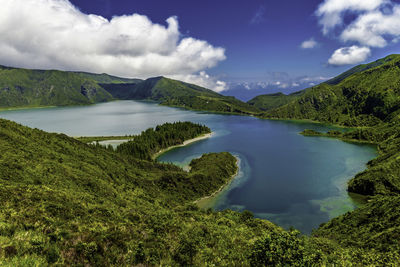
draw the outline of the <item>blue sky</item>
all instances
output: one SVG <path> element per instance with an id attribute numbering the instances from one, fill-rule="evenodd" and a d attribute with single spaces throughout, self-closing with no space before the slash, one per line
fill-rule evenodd
<path id="1" fill-rule="evenodd" d="M 297 1 L 289 0 L 265 0 L 243 1 L 220 0 L 216 1 L 186 1 L 182 0 L 158 1 L 97 0 L 93 1 L 72 0 L 83 12 L 99 14 L 109 18 L 113 16 L 134 13 L 145 14 L 155 23 L 165 24 L 165 19 L 171 16 L 178 16 L 181 33 L 200 39 L 206 40 L 213 45 L 225 47 L 227 59 L 223 61 L 216 67 L 209 71 L 210 74 L 221 76 L 227 80 L 244 81 L 262 81 L 271 72 L 285 72 L 292 76 L 334 76 L 344 71 L 353 65 L 335 66 L 327 64 L 332 53 L 344 44 L 333 36 L 324 36 L 315 13 L 322 1 L 318 0 Z M 376 49 L 366 61 L 370 61 L 385 56 L 390 53 L 400 53 L 400 45 L 391 45 L 384 49 Z M 312 38 L 318 43 L 314 49 L 301 49 L 302 42 Z"/>
<path id="2" fill-rule="evenodd" d="M 243 1 L 221 0 L 216 1 L 150 0 L 90 0 L 4 0 L 5 4 L 0 12 L 0 47 L 0 64 L 19 67 L 50 68 L 104 72 L 120 76 L 145 78 L 160 75 L 196 83 L 218 91 L 229 89 L 232 83 L 246 82 L 248 86 L 263 83 L 284 89 L 291 87 L 291 91 L 336 75 L 360 63 L 369 62 L 393 53 L 400 53 L 400 0 L 314 0 L 304 1 L 282 0 L 263 0 Z M 10 36 L 11 31 L 24 33 Z"/>

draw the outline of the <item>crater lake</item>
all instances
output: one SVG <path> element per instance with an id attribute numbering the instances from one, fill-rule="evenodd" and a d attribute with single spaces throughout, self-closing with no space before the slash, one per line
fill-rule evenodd
<path id="1" fill-rule="evenodd" d="M 173 163 L 183 167 L 193 159 L 204 153 L 227 151 L 238 157 L 241 170 L 231 183 L 220 193 L 203 204 L 205 208 L 209 207 L 217 210 L 230 209 L 239 211 L 246 210 L 252 211 L 256 217 L 269 220 L 285 228 L 294 227 L 307 234 L 314 228 L 334 217 L 354 209 L 362 199 L 355 195 L 349 195 L 346 190 L 348 180 L 366 168 L 366 163 L 377 156 L 376 148 L 372 145 L 351 143 L 324 137 L 304 137 L 298 133 L 306 129 L 311 129 L 322 132 L 337 128 L 333 126 L 304 122 L 265 120 L 247 116 L 225 115 L 191 111 L 163 106 L 152 103 L 133 101 L 116 101 L 87 106 L 44 108 L 1 111 L 0 117 L 14 121 L 30 127 L 37 128 L 50 132 L 64 133 L 70 136 L 109 136 L 139 134 L 143 130 L 166 122 L 189 121 L 203 124 L 211 128 L 214 133 L 211 137 L 186 146 L 170 150 L 158 157 L 159 161 Z"/>

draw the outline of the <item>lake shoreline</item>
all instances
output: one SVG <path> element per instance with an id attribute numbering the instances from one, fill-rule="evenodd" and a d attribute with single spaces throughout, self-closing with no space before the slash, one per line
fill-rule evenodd
<path id="1" fill-rule="evenodd" d="M 175 148 L 182 147 L 186 146 L 195 142 L 199 141 L 212 137 L 212 136 L 214 133 L 212 132 L 210 133 L 204 134 L 194 138 L 184 141 L 182 144 L 171 146 L 167 148 L 163 149 L 156 153 L 152 155 L 152 159 L 155 160 L 160 156 L 165 153 Z"/>
<path id="2" fill-rule="evenodd" d="M 228 179 L 226 183 L 221 186 L 217 191 L 215 191 L 209 195 L 203 197 L 194 201 L 193 203 L 197 205 L 201 208 L 206 208 L 206 205 L 210 203 L 205 202 L 208 200 L 215 197 L 224 190 L 228 188 L 228 187 L 232 182 L 238 175 L 240 170 L 240 161 L 239 157 L 235 156 L 236 160 L 236 164 L 237 168 L 235 173 Z M 204 202 L 206 203 L 201 203 Z"/>

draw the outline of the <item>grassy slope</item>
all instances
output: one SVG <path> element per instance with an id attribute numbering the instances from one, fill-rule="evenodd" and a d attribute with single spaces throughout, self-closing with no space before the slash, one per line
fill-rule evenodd
<path id="1" fill-rule="evenodd" d="M 284 93 L 279 93 L 260 95 L 255 97 L 247 102 L 249 104 L 263 111 L 267 111 L 282 106 L 291 102 L 297 99 L 303 92 L 304 91 L 300 91 L 288 95 L 282 94 Z"/>
<path id="2" fill-rule="evenodd" d="M 383 58 L 371 63 L 358 65 L 347 71 L 327 81 L 326 82 L 326 83 L 334 85 L 339 83 L 343 80 L 352 75 L 356 73 L 359 73 L 369 69 L 377 67 L 390 61 L 397 58 L 399 56 L 397 55 L 390 55 L 384 58 Z"/>
<path id="3" fill-rule="evenodd" d="M 360 208 L 327 222 L 314 232 L 314 236 L 329 238 L 344 247 L 351 247 L 353 251 L 360 249 L 366 249 L 370 250 L 364 256 L 378 264 L 385 264 L 376 258 L 375 252 L 383 253 L 386 257 L 395 261 L 399 261 L 399 232 L 400 210 L 398 210 L 400 191 L 400 55 L 392 55 L 386 58 L 373 63 L 357 67 L 333 80 L 332 85 L 324 83 L 318 86 L 305 90 L 305 94 L 297 100 L 271 111 L 265 115 L 269 117 L 307 119 L 344 125 L 359 126 L 354 130 L 346 133 L 332 132 L 322 135 L 349 140 L 372 142 L 378 144 L 379 157 L 369 162 L 367 169 L 349 181 L 348 187 L 349 191 L 370 196 L 369 202 Z M 317 135 L 320 134 L 306 130 L 305 135 Z"/>
<path id="4" fill-rule="evenodd" d="M 283 106 L 270 111 L 264 116 L 268 117 L 298 119 L 307 119 L 344 125 L 349 126 L 371 126 L 376 125 L 387 119 L 389 115 L 400 108 L 400 55 L 391 55 L 391 60 L 376 67 L 370 68 L 364 71 L 355 73 L 349 76 L 336 85 L 331 85 L 324 83 L 305 90 L 304 94 L 297 100 Z"/>
<path id="5" fill-rule="evenodd" d="M 133 99 L 140 100 L 144 99 L 157 101 L 164 105 L 181 107 L 191 109 L 218 112 L 249 114 L 258 114 L 260 110 L 232 97 L 223 96 L 211 90 L 187 83 L 162 77 L 154 77 L 137 84 L 115 85 L 105 84 L 101 84 L 104 88 L 110 92 L 114 97 L 122 99 Z"/>
<path id="6" fill-rule="evenodd" d="M 232 97 L 226 97 L 207 89 L 195 85 L 160 77 L 151 78 L 146 80 L 122 78 L 105 74 L 95 74 L 83 72 L 69 72 L 53 70 L 32 70 L 4 67 L 0 66 L 0 108 L 51 106 L 71 105 L 88 104 L 107 101 L 114 99 L 153 100 L 169 106 L 175 106 L 184 108 L 217 112 L 246 114 L 253 115 L 261 113 L 258 109 Z"/>
<path id="7" fill-rule="evenodd" d="M 216 190 L 236 171 L 235 158 L 228 153 L 208 154 L 192 163 L 192 171 L 188 173 L 175 166 L 142 161 L 101 148 L 87 145 L 64 135 L 48 133 L 28 128 L 6 120 L 0 120 L 0 230 L 0 264 L 19 265 L 42 265 L 46 263 L 106 265 L 132 265 L 141 263 L 177 265 L 213 263 L 219 265 L 230 265 L 236 262 L 247 262 L 254 241 L 259 236 L 273 232 L 282 233 L 281 229 L 266 221 L 252 219 L 248 216 L 230 211 L 219 213 L 200 211 L 191 202 Z"/>
<path id="8" fill-rule="evenodd" d="M 230 266 L 239 264 L 259 266 L 281 264 L 295 266 L 330 264 L 370 263 L 380 261 L 393 262 L 398 258 L 387 258 L 387 253 L 361 248 L 342 248 L 334 241 L 318 237 L 308 238 L 299 236 L 297 231 L 285 231 L 265 220 L 253 219 L 250 212 L 239 213 L 231 211 L 216 212 L 200 210 L 192 202 L 216 190 L 227 181 L 236 170 L 236 159 L 227 152 L 207 154 L 191 162 L 191 172 L 186 172 L 176 166 L 141 160 L 97 146 L 91 146 L 61 134 L 52 134 L 22 126 L 6 120 L 0 120 L 0 230 L 0 265 L 23 265 L 28 266 L 52 264 L 71 265 L 165 265 L 172 266 L 205 265 Z"/>
<path id="9" fill-rule="evenodd" d="M 38 70 L 16 69 L 17 68 L 0 67 L 0 107 L 44 106 L 57 105 L 66 105 L 87 104 L 112 100 L 112 96 L 95 82 L 94 80 L 85 78 L 76 73 L 50 70 L 46 71 Z"/>
<path id="10" fill-rule="evenodd" d="M 131 83 L 138 83 L 142 81 L 141 79 L 122 78 L 120 77 L 109 75 L 104 73 L 102 74 L 96 74 L 84 72 L 77 72 L 75 73 L 79 75 L 82 77 L 94 80 L 99 83 L 112 84 Z"/>

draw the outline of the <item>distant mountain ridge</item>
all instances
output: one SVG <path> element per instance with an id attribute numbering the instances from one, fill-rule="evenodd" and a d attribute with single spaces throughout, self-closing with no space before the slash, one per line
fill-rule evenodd
<path id="1" fill-rule="evenodd" d="M 287 96 L 283 95 L 261 95 L 249 101 L 248 103 L 266 111 L 262 116 L 269 118 L 296 119 L 306 119 L 337 124 L 347 126 L 369 126 L 376 125 L 388 119 L 392 113 L 400 108 L 400 55 L 391 55 L 371 63 L 357 66 L 342 74 L 328 81 Z"/>
<path id="2" fill-rule="evenodd" d="M 318 133 L 314 131 L 306 130 L 302 134 L 306 135 L 336 138 L 346 141 L 355 142 L 369 142 L 378 146 L 379 157 L 368 162 L 366 171 L 359 173 L 348 182 L 347 188 L 349 192 L 367 196 L 368 201 L 355 210 L 342 215 L 322 225 L 312 233 L 313 237 L 325 237 L 345 247 L 366 248 L 372 252 L 381 251 L 391 259 L 398 261 L 400 248 L 398 241 L 400 237 L 400 210 L 399 206 L 400 192 L 400 55 L 391 55 L 374 62 L 357 66 L 326 82 L 304 90 L 302 94 L 282 105 L 265 112 L 262 116 L 266 118 L 307 120 L 353 127 L 347 131 L 330 131 L 326 133 Z M 259 106 L 273 101 L 274 96 L 258 97 Z M 386 264 L 377 260 L 373 265 Z M 360 260 L 359 265 L 370 265 Z M 281 95 L 277 97 L 285 98 L 289 97 Z"/>
<path id="3" fill-rule="evenodd" d="M 0 108 L 40 106 L 55 106 L 70 105 L 89 104 L 108 101 L 112 100 L 112 96 L 92 79 L 81 73 L 67 72 L 55 70 L 36 70 L 22 69 L 0 66 Z"/>
<path id="4" fill-rule="evenodd" d="M 303 91 L 300 91 L 287 95 L 280 92 L 271 94 L 260 95 L 255 97 L 247 102 L 249 104 L 263 111 L 266 111 L 274 109 L 289 103 L 294 100 L 300 96 L 305 92 Z"/>
<path id="5" fill-rule="evenodd" d="M 122 84 L 99 84 L 105 89 L 115 98 L 119 99 L 144 100 L 151 100 L 159 102 L 164 105 L 180 107 L 190 109 L 229 113 L 235 113 L 252 115 L 261 113 L 258 109 L 233 97 L 225 96 L 219 94 L 211 90 L 195 85 L 163 77 L 160 76 L 148 79 L 138 83 Z"/>
<path id="6" fill-rule="evenodd" d="M 261 113 L 258 109 L 233 97 L 223 96 L 213 91 L 196 85 L 161 77 L 154 77 L 145 80 L 122 78 L 106 74 L 96 74 L 84 72 L 70 72 L 54 70 L 34 70 L 6 67 L 0 66 L 0 108 L 48 106 L 58 106 L 88 104 L 110 101 L 115 99 L 126 100 L 153 100 L 165 105 L 206 111 L 252 115 Z"/>

